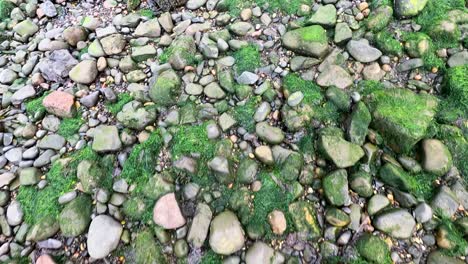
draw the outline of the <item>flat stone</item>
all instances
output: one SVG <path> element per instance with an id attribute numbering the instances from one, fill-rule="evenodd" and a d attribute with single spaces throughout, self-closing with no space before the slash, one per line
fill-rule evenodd
<path id="1" fill-rule="evenodd" d="M 91 257 L 95 259 L 101 259 L 106 257 L 110 253 L 118 246 L 123 229 L 120 223 L 115 220 L 111 217 L 106 215 L 99 215 L 93 219 L 91 223 L 89 228 L 87 242 L 87 246 L 88 252 Z"/>
<path id="2" fill-rule="evenodd" d="M 94 133 L 94 138 L 92 146 L 92 150 L 99 152 L 108 152 L 117 151 L 121 149 L 122 145 L 117 127 L 115 126 L 111 126 L 101 125 L 95 129 Z"/>
<path id="3" fill-rule="evenodd" d="M 153 212 L 153 219 L 156 224 L 166 229 L 176 229 L 183 226 L 186 222 L 184 216 L 183 216 L 177 201 L 174 193 L 168 193 L 160 198 L 156 203 Z"/>

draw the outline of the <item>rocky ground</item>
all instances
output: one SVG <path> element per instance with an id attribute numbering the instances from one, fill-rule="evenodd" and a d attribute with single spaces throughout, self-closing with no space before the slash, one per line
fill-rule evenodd
<path id="1" fill-rule="evenodd" d="M 380 263 L 468 263 L 468 191 L 468 11 L 463 0 L 190 0 L 165 11 L 162 2 L 174 4 L 178 1 L 105 0 L 70 1 L 62 0 L 0 0 L 0 263 L 248 263 Z"/>

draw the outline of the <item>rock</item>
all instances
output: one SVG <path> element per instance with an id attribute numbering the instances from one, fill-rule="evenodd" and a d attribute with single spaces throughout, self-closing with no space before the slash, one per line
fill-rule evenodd
<path id="1" fill-rule="evenodd" d="M 160 26 L 157 18 L 155 18 L 149 20 L 145 22 L 140 23 L 136 29 L 135 30 L 135 36 L 140 37 L 144 37 L 155 38 L 160 37 L 161 33 L 161 28 Z"/>
<path id="2" fill-rule="evenodd" d="M 166 32 L 171 33 L 174 27 L 174 26 L 171 15 L 169 12 L 168 12 L 161 14 L 158 20 L 161 26 Z"/>
<path id="3" fill-rule="evenodd" d="M 0 83 L 5 84 L 12 84 L 18 77 L 17 73 L 14 71 L 10 69 L 5 69 L 1 71 L 0 72 Z"/>
<path id="4" fill-rule="evenodd" d="M 262 264 L 277 263 L 274 260 L 275 254 L 275 250 L 263 242 L 259 241 L 257 241 L 248 249 L 245 256 L 245 260 L 246 264 Z"/>
<path id="5" fill-rule="evenodd" d="M 176 39 L 171 45 L 172 51 L 169 57 L 168 61 L 175 70 L 183 70 L 187 66 L 192 64 L 194 59 L 194 55 L 196 52 L 196 48 L 195 43 L 193 37 L 189 36 L 181 36 Z"/>
<path id="6" fill-rule="evenodd" d="M 255 148 L 254 153 L 255 156 L 258 160 L 267 165 L 273 165 L 275 161 L 274 160 L 272 151 L 270 147 L 266 146 L 260 146 Z"/>
<path id="7" fill-rule="evenodd" d="M 245 22 L 239 21 L 241 22 L 236 22 L 232 24 L 228 27 L 229 31 L 230 31 L 234 34 L 240 36 L 244 36 L 253 31 L 253 26 L 249 22 Z"/>
<path id="8" fill-rule="evenodd" d="M 430 253 L 427 258 L 427 264 L 464 264 L 465 262 L 457 258 L 448 256 L 442 252 L 440 251 L 434 251 Z"/>
<path id="9" fill-rule="evenodd" d="M 447 62 L 449 66 L 449 67 L 453 67 L 462 66 L 468 64 L 468 51 L 465 50 L 465 51 L 458 52 L 451 56 Z"/>
<path id="10" fill-rule="evenodd" d="M 57 116 L 67 118 L 72 118 L 76 113 L 76 109 L 74 103 L 74 96 L 68 93 L 60 91 L 53 91 L 45 97 L 42 102 L 43 105 L 48 112 Z"/>
<path id="11" fill-rule="evenodd" d="M 133 247 L 135 254 L 135 259 L 136 263 L 166 263 L 167 261 L 164 256 L 160 244 L 154 239 L 154 235 L 151 231 L 147 229 L 143 229 L 143 231 L 138 232 L 134 241 Z"/>
<path id="12" fill-rule="evenodd" d="M 258 81 L 259 77 L 257 74 L 245 71 L 236 79 L 239 84 L 250 85 L 254 84 Z"/>
<path id="13" fill-rule="evenodd" d="M 326 157 L 328 159 L 334 162 L 335 165 L 339 168 L 345 168 L 350 167 L 357 163 L 364 155 L 364 152 L 360 146 L 349 142 L 345 140 L 339 136 L 329 135 L 321 135 L 319 138 L 319 147 L 322 152 Z"/>
<path id="14" fill-rule="evenodd" d="M 35 224 L 30 228 L 26 237 L 26 240 L 36 242 L 44 240 L 53 236 L 59 231 L 59 226 L 54 216 L 47 216 L 42 218 Z"/>
<path id="15" fill-rule="evenodd" d="M 83 160 L 78 164 L 77 169 L 77 177 L 80 181 L 83 189 L 83 192 L 88 193 L 93 193 L 96 188 L 100 187 L 104 178 L 106 177 L 97 163 L 93 161 L 89 160 Z"/>
<path id="16" fill-rule="evenodd" d="M 334 5 L 330 4 L 326 4 L 328 5 L 319 5 L 318 9 L 315 12 L 310 18 L 307 22 L 308 24 L 315 25 L 313 24 L 321 25 L 325 27 L 331 27 L 335 25 L 336 24 L 337 16 L 337 11 Z"/>
<path id="17" fill-rule="evenodd" d="M 391 163 L 387 163 L 379 169 L 379 178 L 386 184 L 397 189 L 405 192 L 410 191 L 414 189 L 413 182 L 411 178 L 412 176 L 405 172 L 402 168 Z"/>
<path id="18" fill-rule="evenodd" d="M 91 221 L 92 205 L 92 200 L 88 196 L 84 195 L 80 195 L 67 204 L 65 206 L 58 217 L 60 228 L 62 235 L 66 237 L 74 237 L 78 236 L 82 234 L 87 230 L 88 226 Z"/>
<path id="19" fill-rule="evenodd" d="M 213 172 L 216 178 L 220 183 L 227 184 L 232 183 L 234 179 L 234 174 L 232 168 L 232 166 L 227 158 L 221 156 L 217 156 L 210 160 L 207 165 Z"/>
<path id="20" fill-rule="evenodd" d="M 35 264 L 56 264 L 56 263 L 49 255 L 45 254 L 40 256 L 36 259 L 36 260 Z"/>
<path id="21" fill-rule="evenodd" d="M 212 217 L 212 212 L 209 206 L 203 203 L 197 205 L 195 214 L 187 236 L 187 241 L 192 244 L 196 248 L 201 248 L 203 245 L 207 237 Z"/>
<path id="22" fill-rule="evenodd" d="M 141 130 L 155 121 L 157 116 L 156 110 L 150 107 L 144 107 L 143 104 L 137 101 L 134 101 L 127 103 L 117 115 L 117 120 L 125 126 L 132 129 Z"/>
<path id="23" fill-rule="evenodd" d="M 111 126 L 101 125 L 97 127 L 93 133 L 93 140 L 92 149 L 97 152 L 108 152 L 117 151 L 121 149 L 122 145 L 119 135 L 118 128 L 115 126 Z"/>
<path id="24" fill-rule="evenodd" d="M 317 84 L 324 87 L 335 86 L 341 89 L 345 89 L 353 84 L 353 81 L 351 77 L 348 72 L 341 67 L 336 65 L 331 65 L 324 70 L 324 71 L 319 74 L 316 80 Z"/>
<path id="25" fill-rule="evenodd" d="M 56 82 L 63 82 L 65 77 L 69 76 L 69 72 L 78 62 L 69 52 L 68 50 L 65 49 L 61 50 L 55 50 L 51 52 L 47 58 L 39 63 L 38 66 L 44 78 L 49 81 Z"/>
<path id="26" fill-rule="evenodd" d="M 321 230 L 318 223 L 317 218 L 316 212 L 313 207 L 309 202 L 305 201 L 299 201 L 289 205 L 289 212 L 292 218 L 292 221 L 300 238 L 309 240 L 313 240 L 318 239 L 321 235 Z"/>
<path id="27" fill-rule="evenodd" d="M 423 66 L 424 66 L 424 62 L 422 59 L 418 58 L 414 59 L 410 59 L 402 62 L 398 65 L 396 69 L 400 72 L 404 72 L 419 68 Z"/>
<path id="28" fill-rule="evenodd" d="M 361 146 L 364 142 L 368 132 L 368 127 L 371 122 L 372 117 L 367 107 L 363 102 L 359 102 L 354 108 L 351 116 L 347 130 L 347 136 L 350 141 Z"/>
<path id="29" fill-rule="evenodd" d="M 452 217 L 456 212 L 457 211 L 459 206 L 459 202 L 456 196 L 451 190 L 451 189 L 446 186 L 442 186 L 434 196 L 430 204 L 433 211 L 442 213 L 443 214 L 448 217 Z"/>
<path id="30" fill-rule="evenodd" d="M 363 72 L 363 76 L 365 80 L 369 80 L 380 81 L 385 75 L 385 71 L 381 70 L 380 65 L 376 62 L 374 62 L 369 65 L 365 66 Z"/>
<path id="31" fill-rule="evenodd" d="M 425 223 L 431 220 L 433 215 L 433 212 L 431 207 L 427 204 L 423 202 L 424 203 L 420 203 L 415 209 L 414 212 L 417 222 L 421 223 Z"/>
<path id="32" fill-rule="evenodd" d="M 36 92 L 33 86 L 31 85 L 27 85 L 18 90 L 12 95 L 10 99 L 13 104 L 19 104 L 26 100 L 27 99 L 35 96 L 36 94 Z"/>
<path id="33" fill-rule="evenodd" d="M 365 197 L 370 197 L 373 193 L 372 180 L 372 176 L 368 173 L 362 170 L 359 170 L 359 171 L 352 174 L 350 178 L 350 188 L 360 196 Z"/>
<path id="34" fill-rule="evenodd" d="M 287 32 L 282 38 L 282 42 L 284 47 L 288 49 L 298 53 L 306 56 L 310 56 L 320 58 L 324 57 L 328 52 L 328 41 L 327 37 L 326 32 L 322 27 L 318 25 L 306 27 Z"/>
<path id="35" fill-rule="evenodd" d="M 154 84 L 150 85 L 149 95 L 152 101 L 156 103 L 164 106 L 168 106 L 174 104 L 177 97 L 180 93 L 181 80 L 175 71 L 171 70 L 166 70 L 161 73 L 154 82 Z"/>
<path id="36" fill-rule="evenodd" d="M 19 147 L 17 148 L 13 148 L 8 150 L 4 155 L 5 158 L 12 163 L 17 164 L 22 160 L 22 153 L 23 153 L 21 148 Z"/>
<path id="37" fill-rule="evenodd" d="M 8 186 L 16 177 L 17 176 L 13 173 L 9 172 L 5 172 L 1 174 L 0 175 L 0 188 L 5 187 L 3 186 Z"/>
<path id="38" fill-rule="evenodd" d="M 268 221 L 274 234 L 281 235 L 286 231 L 287 226 L 287 222 L 285 216 L 283 212 L 278 210 L 274 210 L 268 214 Z"/>
<path id="39" fill-rule="evenodd" d="M 95 259 L 101 259 L 106 257 L 110 253 L 118 246 L 123 229 L 119 222 L 115 221 L 112 217 L 105 215 L 99 215 L 94 218 L 91 223 L 89 228 L 87 242 L 87 246 L 88 252 L 91 257 Z"/>
<path id="40" fill-rule="evenodd" d="M 132 52 L 131 57 L 137 62 L 142 62 L 147 60 L 148 59 L 153 58 L 156 56 L 157 52 L 155 48 L 151 45 L 146 45 L 144 46 L 132 47 Z M 144 73 L 145 77 L 147 76 Z"/>
<path id="41" fill-rule="evenodd" d="M 114 34 L 109 36 L 105 37 L 100 40 L 102 47 L 104 51 L 107 55 L 115 55 L 121 53 L 124 49 L 126 45 L 126 41 L 123 35 L 119 34 Z"/>
<path id="42" fill-rule="evenodd" d="M 256 178 L 258 170 L 258 164 L 252 159 L 243 159 L 240 163 L 238 168 L 237 171 L 237 180 L 242 183 L 245 184 L 249 184 L 253 182 Z"/>
<path id="43" fill-rule="evenodd" d="M 390 251 L 389 247 L 385 241 L 379 237 L 368 233 L 366 233 L 360 237 L 356 243 L 356 248 L 360 255 L 367 260 L 376 263 L 392 263 L 392 260 L 390 256 Z"/>
<path id="44" fill-rule="evenodd" d="M 207 0 L 188 0 L 186 6 L 187 8 L 191 10 L 195 10 L 199 8 L 204 6 L 206 4 Z"/>
<path id="45" fill-rule="evenodd" d="M 283 141 L 285 136 L 284 135 L 283 131 L 279 128 L 271 126 L 266 122 L 260 122 L 262 123 L 257 123 L 256 128 L 256 132 L 259 138 L 264 141 L 270 144 L 279 144 Z"/>
<path id="46" fill-rule="evenodd" d="M 156 224 L 166 229 L 176 229 L 183 226 L 186 222 L 184 217 L 181 212 L 174 193 L 169 193 L 159 198 L 154 207 L 153 212 L 153 219 Z"/>
<path id="47" fill-rule="evenodd" d="M 428 1 L 429 0 L 395 0 L 394 4 L 395 8 L 395 13 L 400 17 L 410 17 L 419 14 L 419 12 L 423 10 L 426 5 Z"/>
<path id="48" fill-rule="evenodd" d="M 451 169 L 452 165 L 452 156 L 450 152 L 446 146 L 440 141 L 436 139 L 426 139 L 422 141 L 423 160 L 422 165 L 423 169 L 430 173 L 434 174 L 438 176 L 441 176 L 445 174 Z"/>
<path id="49" fill-rule="evenodd" d="M 11 226 L 16 226 L 20 224 L 23 220 L 23 218 L 24 214 L 20 204 L 18 201 L 12 201 L 8 207 L 6 211 L 6 215 L 8 223 Z"/>
<path id="50" fill-rule="evenodd" d="M 225 255 L 230 255 L 243 248 L 244 244 L 244 232 L 240 223 L 236 215 L 229 211 L 224 211 L 215 217 L 211 223 L 210 230 L 209 243 L 212 250 L 218 254 Z"/>
<path id="51" fill-rule="evenodd" d="M 405 89 L 382 89 L 376 91 L 371 98 L 364 98 L 372 115 L 371 127 L 377 130 L 382 136 L 387 146 L 398 153 L 405 153 L 411 150 L 416 143 L 420 141 L 424 137 L 435 114 L 435 110 L 437 106 L 437 102 L 433 96 L 421 94 L 417 95 L 410 91 Z M 393 110 L 398 108 L 398 111 Z"/>
<path id="52" fill-rule="evenodd" d="M 378 32 L 386 28 L 393 16 L 393 10 L 391 6 L 385 5 L 381 5 L 373 11 L 366 21 L 367 28 L 372 31 L 374 32 Z"/>
<path id="53" fill-rule="evenodd" d="M 343 227 L 347 226 L 350 222 L 351 220 L 348 214 L 347 214 L 343 211 L 339 209 L 335 208 L 331 207 L 333 208 L 328 208 L 325 213 L 325 220 L 330 224 L 336 227 Z"/>
<path id="54" fill-rule="evenodd" d="M 368 203 L 367 210 L 369 215 L 372 216 L 376 214 L 385 208 L 390 205 L 390 203 L 389 199 L 385 196 L 380 194 L 377 194 L 372 197 L 371 198 Z"/>
<path id="55" fill-rule="evenodd" d="M 81 26 L 73 26 L 75 27 L 70 27 L 64 30 L 62 34 L 63 35 L 63 39 L 70 45 L 76 47 L 77 43 L 81 41 L 86 41 L 88 36 L 88 34 L 85 28 Z"/>
<path id="56" fill-rule="evenodd" d="M 28 167 L 30 168 L 24 168 L 20 171 L 20 175 L 19 180 L 20 180 L 20 184 L 24 186 L 37 184 L 40 180 L 41 173 L 39 169 L 32 167 Z"/>
<path id="57" fill-rule="evenodd" d="M 74 81 L 81 84 L 89 84 L 93 83 L 97 76 L 98 72 L 97 66 L 95 61 L 89 60 L 86 60 L 82 61 L 71 69 L 69 73 L 70 78 Z"/>
<path id="58" fill-rule="evenodd" d="M 63 147 L 65 146 L 66 142 L 65 138 L 57 134 L 50 134 L 52 135 L 47 135 L 38 142 L 37 147 L 43 149 L 48 149 L 59 150 Z"/>
<path id="59" fill-rule="evenodd" d="M 335 206 L 341 206 L 350 204 L 351 201 L 348 192 L 348 185 L 347 174 L 345 170 L 341 169 L 328 174 L 322 181 L 322 186 L 325 196 L 330 203 Z"/>
<path id="60" fill-rule="evenodd" d="M 345 43 L 351 39 L 352 37 L 352 31 L 347 24 L 348 23 L 337 23 L 335 29 L 334 41 L 335 43 L 340 45 Z"/>
<path id="61" fill-rule="evenodd" d="M 221 87 L 220 87 L 218 83 L 214 82 L 213 82 L 209 84 L 204 88 L 204 91 L 203 91 L 206 96 L 213 99 L 221 99 L 225 98 L 226 94 Z"/>
<path id="62" fill-rule="evenodd" d="M 96 58 L 102 57 L 106 55 L 99 40 L 97 39 L 96 39 L 89 45 L 88 50 L 88 54 Z"/>
<path id="63" fill-rule="evenodd" d="M 381 51 L 369 45 L 368 41 L 364 39 L 360 39 L 362 40 L 352 40 L 348 42 L 347 47 L 346 45 L 347 50 L 353 58 L 360 62 L 367 63 L 375 61 L 382 55 Z"/>
<path id="64" fill-rule="evenodd" d="M 227 131 L 234 126 L 237 122 L 232 116 L 226 113 L 223 113 L 219 118 L 219 125 L 224 132 Z"/>
<path id="65" fill-rule="evenodd" d="M 24 38 L 27 38 L 34 35 L 39 29 L 39 28 L 35 23 L 28 19 L 17 24 L 13 27 L 13 31 L 14 31 L 19 35 Z"/>
<path id="66" fill-rule="evenodd" d="M 374 218 L 373 222 L 373 226 L 377 229 L 397 239 L 406 239 L 410 238 L 415 228 L 416 223 L 414 219 L 411 214 L 407 211 L 403 209 L 390 209 L 380 214 Z"/>

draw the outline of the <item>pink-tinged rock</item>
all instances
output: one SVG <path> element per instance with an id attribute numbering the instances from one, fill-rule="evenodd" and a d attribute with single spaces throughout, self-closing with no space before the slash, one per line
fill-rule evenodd
<path id="1" fill-rule="evenodd" d="M 170 193 L 161 197 L 156 203 L 153 212 L 153 219 L 155 223 L 159 225 L 165 229 L 174 229 L 178 228 L 182 226 L 186 223 L 185 219 L 181 212 L 174 193 Z"/>
<path id="2" fill-rule="evenodd" d="M 35 263 L 36 264 L 56 264 L 56 263 L 49 255 L 45 254 L 46 255 L 40 255 L 42 256 L 38 257 Z"/>
<path id="3" fill-rule="evenodd" d="M 43 105 L 49 113 L 53 114 L 60 117 L 69 117 L 67 118 L 73 117 L 76 111 L 74 104 L 74 96 L 68 93 L 59 91 L 55 91 L 43 98 Z"/>

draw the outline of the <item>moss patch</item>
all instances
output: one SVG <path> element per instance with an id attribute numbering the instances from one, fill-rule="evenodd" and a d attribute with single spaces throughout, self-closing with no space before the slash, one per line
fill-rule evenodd
<path id="1" fill-rule="evenodd" d="M 119 93 L 117 97 L 117 101 L 114 103 L 110 103 L 106 104 L 106 106 L 109 112 L 113 114 L 114 116 L 123 109 L 124 105 L 132 101 L 133 100 L 132 96 L 128 93 Z"/>
<path id="2" fill-rule="evenodd" d="M 234 52 L 233 57 L 235 58 L 236 62 L 235 69 L 237 73 L 237 74 L 241 74 L 246 71 L 253 72 L 261 65 L 261 59 L 260 52 L 257 46 L 253 44 L 248 44 L 250 45 L 245 46 Z"/>
<path id="3" fill-rule="evenodd" d="M 84 123 L 84 121 L 78 113 L 77 117 L 73 118 L 66 118 L 61 121 L 57 133 L 67 139 L 70 138 L 78 132 L 80 128 Z"/>
<path id="4" fill-rule="evenodd" d="M 375 39 L 375 43 L 377 47 L 385 53 L 396 56 L 400 56 L 403 54 L 403 50 L 401 46 L 399 41 L 395 39 L 393 35 L 387 30 L 385 30 L 376 34 Z"/>
<path id="5" fill-rule="evenodd" d="M 26 113 L 31 116 L 35 116 L 34 115 L 39 112 L 44 112 L 46 111 L 45 108 L 42 103 L 43 99 L 50 93 L 48 91 L 41 96 L 28 101 L 26 104 Z"/>
<path id="6" fill-rule="evenodd" d="M 321 88 L 314 82 L 305 80 L 295 73 L 291 73 L 284 77 L 283 82 L 283 89 L 287 90 L 291 94 L 300 91 L 304 96 L 302 103 L 310 105 L 318 105 L 323 101 L 324 97 L 321 92 Z"/>
<path id="7" fill-rule="evenodd" d="M 246 129 L 249 132 L 254 132 L 255 130 L 255 121 L 253 118 L 258 106 L 261 101 L 261 97 L 252 97 L 248 99 L 244 105 L 240 105 L 234 108 L 231 112 L 232 115 L 239 125 Z"/>
<path id="8" fill-rule="evenodd" d="M 468 241 L 464 237 L 462 230 L 457 226 L 451 218 L 445 217 L 443 213 L 435 212 L 438 218 L 439 223 L 438 228 L 446 231 L 446 237 L 449 242 L 450 240 L 450 249 L 441 249 L 443 254 L 449 256 L 456 257 L 465 255 L 466 250 L 468 247 Z"/>
<path id="9" fill-rule="evenodd" d="M 155 18 L 153 17 L 155 16 L 153 10 L 146 8 L 144 9 L 140 9 L 138 12 L 141 16 L 146 17 L 149 19 Z"/>
<path id="10" fill-rule="evenodd" d="M 221 264 L 223 260 L 221 256 L 221 255 L 216 254 L 213 250 L 208 250 L 203 256 L 201 260 L 201 264 Z"/>
<path id="11" fill-rule="evenodd" d="M 385 241 L 378 237 L 371 234 L 365 234 L 361 237 L 360 237 L 356 244 L 356 248 L 361 256 L 370 261 L 374 263 L 387 264 L 392 264 L 393 262 L 390 256 L 390 251 Z"/>
<path id="12" fill-rule="evenodd" d="M 442 100 L 441 107 L 439 114 L 448 115 L 448 114 L 453 116 L 452 118 L 448 117 L 449 121 L 454 121 L 459 118 L 468 119 L 468 65 L 451 68 L 448 70 L 445 76 L 445 82 L 443 88 L 443 93 L 445 96 L 444 100 Z"/>
<path id="13" fill-rule="evenodd" d="M 12 11 L 14 7 L 15 7 L 13 3 L 7 0 L 0 0 L 0 21 L 2 21 L 8 19 L 9 19 L 11 11 Z"/>

